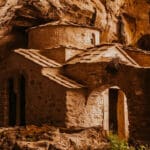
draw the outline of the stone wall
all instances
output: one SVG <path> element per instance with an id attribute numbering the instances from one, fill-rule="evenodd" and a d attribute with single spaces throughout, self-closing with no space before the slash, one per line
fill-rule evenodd
<path id="1" fill-rule="evenodd" d="M 8 122 L 8 115 L 7 111 L 8 105 L 8 94 L 7 87 L 6 83 L 2 82 L 1 81 L 0 94 L 0 126 L 6 126 Z"/>
<path id="2" fill-rule="evenodd" d="M 12 56 L 1 64 L 0 69 L 2 70 L 0 74 L 1 76 L 0 82 L 3 83 L 7 83 L 9 77 L 14 77 L 16 83 L 16 87 L 18 85 L 18 81 L 19 75 L 23 74 L 25 76 L 26 80 L 26 124 L 34 124 L 39 125 L 44 123 L 48 123 L 61 126 L 65 125 L 64 119 L 65 120 L 66 105 L 65 96 L 66 89 L 56 83 L 41 75 L 41 67 L 38 66 L 27 60 L 23 59 L 23 57 L 15 57 L 17 56 L 12 54 Z M 15 89 L 16 94 L 18 95 L 19 93 L 18 89 Z M 0 99 L 0 103 L 4 102 L 4 99 Z M 7 104 L 7 107 L 6 112 L 10 111 L 9 110 Z M 0 122 L 4 121 L 4 119 L 0 118 Z M 5 109 L 4 108 L 3 106 L 0 110 L 1 110 Z M 4 114 L 8 116 L 8 113 Z M 4 124 L 8 124 L 6 121 Z M 20 62 L 22 63 L 17 63 Z"/>
<path id="3" fill-rule="evenodd" d="M 81 90 L 82 91 L 78 90 L 68 90 L 66 95 L 67 99 L 66 104 L 67 111 L 66 114 L 67 112 L 66 119 L 66 123 L 67 127 L 80 127 L 84 126 L 85 121 L 83 115 L 84 110 L 86 101 L 85 92 L 87 91 Z"/>
<path id="4" fill-rule="evenodd" d="M 66 104 L 67 110 L 67 119 L 66 121 L 67 127 L 90 127 L 97 126 L 106 127 L 106 125 L 104 122 L 104 99 L 106 100 L 108 96 L 106 91 L 101 91 L 101 89 L 97 89 L 90 91 L 89 91 L 85 89 L 83 90 L 68 90 L 67 93 L 67 100 Z M 106 120 L 108 118 L 105 118 L 105 122 Z"/>
<path id="5" fill-rule="evenodd" d="M 148 140 L 150 139 L 149 134 L 149 122 L 150 124 L 149 112 L 148 108 L 150 107 L 149 98 L 150 100 L 150 90 L 148 82 L 148 78 L 150 71 L 150 69 L 135 68 L 130 66 L 121 65 L 120 63 L 119 67 L 118 72 L 114 73 L 115 72 L 109 72 L 108 67 L 109 63 L 102 63 L 88 64 L 85 63 L 81 64 L 69 65 L 65 67 L 65 74 L 66 74 L 71 78 L 78 81 L 78 82 L 86 84 L 90 89 L 101 87 L 102 89 L 106 89 L 114 85 L 119 87 L 125 94 L 127 98 L 128 111 L 129 115 L 128 117 L 129 119 L 129 135 L 131 139 L 142 140 Z"/>
<path id="6" fill-rule="evenodd" d="M 30 29 L 29 32 L 29 48 L 38 49 L 50 49 L 56 47 L 62 46 L 67 47 L 74 47 L 80 49 L 85 49 L 90 47 L 94 47 L 96 45 L 100 44 L 100 35 L 99 31 L 95 29 L 77 26 L 69 25 L 55 25 L 57 26 L 49 25 L 39 27 Z"/>
<path id="7" fill-rule="evenodd" d="M 60 47 L 56 48 L 53 48 L 49 50 L 44 50 L 40 51 L 40 55 L 41 54 L 47 57 L 48 58 L 49 58 L 63 64 L 64 63 L 68 60 L 75 56 L 76 55 L 83 52 L 83 50 L 78 50 L 80 49 L 71 48 Z"/>

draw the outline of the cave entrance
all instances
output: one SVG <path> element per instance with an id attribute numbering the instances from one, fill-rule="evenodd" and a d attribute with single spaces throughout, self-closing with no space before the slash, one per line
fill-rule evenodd
<path id="1" fill-rule="evenodd" d="M 145 34 L 147 35 L 144 35 L 138 40 L 137 45 L 139 48 L 145 50 L 150 51 L 150 34 Z"/>
<path id="2" fill-rule="evenodd" d="M 106 90 L 107 96 L 105 96 L 104 103 L 104 130 L 109 131 L 111 133 L 116 134 L 122 139 L 127 139 L 128 137 L 129 131 L 128 127 L 129 123 L 128 118 L 127 99 L 125 93 L 117 87 L 115 86 L 116 87 L 112 87 Z"/>

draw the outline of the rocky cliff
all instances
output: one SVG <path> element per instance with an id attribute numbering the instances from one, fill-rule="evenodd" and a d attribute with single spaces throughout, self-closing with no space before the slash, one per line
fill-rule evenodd
<path id="1" fill-rule="evenodd" d="M 110 149 L 110 145 L 106 142 L 108 142 L 104 137 L 104 133 L 102 133 L 102 129 L 99 127 L 95 127 L 87 129 L 68 130 L 61 128 L 61 129 L 54 127 L 46 125 L 44 125 L 40 127 L 35 126 L 31 125 L 33 126 L 28 126 L 25 128 L 22 127 L 18 128 L 19 127 L 11 128 L 6 128 L 0 129 L 0 149 L 3 150 L 105 150 Z"/>
<path id="2" fill-rule="evenodd" d="M 115 42 L 117 41 L 131 45 L 136 45 L 141 36 L 146 34 L 150 34 L 150 0 L 56 0 L 0 0 L 0 37 L 2 38 L 7 35 L 11 31 L 12 27 L 16 27 L 23 30 L 27 28 L 48 22 L 56 20 L 64 20 L 68 22 L 72 22 L 78 24 L 84 24 L 97 27 L 99 28 L 102 34 L 101 39 L 102 42 Z"/>

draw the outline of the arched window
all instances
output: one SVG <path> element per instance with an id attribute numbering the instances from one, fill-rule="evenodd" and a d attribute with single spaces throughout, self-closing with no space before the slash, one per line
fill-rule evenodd
<path id="1" fill-rule="evenodd" d="M 150 34 L 145 34 L 147 35 L 144 35 L 138 40 L 137 45 L 139 48 L 145 50 L 150 51 Z"/>
<path id="2" fill-rule="evenodd" d="M 103 126 L 103 128 L 104 130 L 118 135 L 119 138 L 124 139 L 128 139 L 129 131 L 128 109 L 127 104 L 127 98 L 124 92 L 117 86 L 112 86 L 114 87 L 101 87 L 93 90 L 88 97 L 88 99 L 86 105 L 86 116 L 84 120 L 86 124 L 86 126 Z"/>
<path id="3" fill-rule="evenodd" d="M 18 81 L 14 78 L 13 77 L 8 79 L 8 89 L 9 105 L 9 126 L 13 126 L 18 125 L 24 126 L 26 124 L 25 117 L 25 104 L 26 106 L 25 99 L 26 99 L 25 86 L 26 81 L 24 75 L 23 76 L 22 74 L 18 76 Z M 18 88 L 15 87 L 17 86 Z"/>

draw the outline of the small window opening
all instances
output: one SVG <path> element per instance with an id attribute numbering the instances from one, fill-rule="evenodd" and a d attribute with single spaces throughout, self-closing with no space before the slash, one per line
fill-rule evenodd
<path id="1" fill-rule="evenodd" d="M 94 33 L 92 33 L 91 44 L 95 46 L 96 42 L 96 38 Z"/>
<path id="2" fill-rule="evenodd" d="M 14 89 L 14 81 L 12 78 L 8 80 L 8 86 L 9 100 L 9 125 L 11 126 L 15 126 L 16 124 L 16 95 Z"/>
<path id="3" fill-rule="evenodd" d="M 19 108 L 20 110 L 20 125 L 23 126 L 26 124 L 25 117 L 25 104 L 26 106 L 25 99 L 26 99 L 25 96 L 26 98 L 25 91 L 25 77 L 22 75 L 21 74 L 19 81 L 19 88 L 20 86 L 19 90 L 20 104 Z"/>

